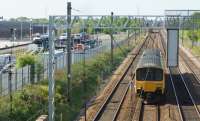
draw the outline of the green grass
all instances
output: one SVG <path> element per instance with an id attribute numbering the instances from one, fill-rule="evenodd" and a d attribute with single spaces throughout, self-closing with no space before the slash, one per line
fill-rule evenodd
<path id="1" fill-rule="evenodd" d="M 114 49 L 114 66 L 111 66 L 110 61 L 110 53 L 104 53 L 91 59 L 87 60 L 85 66 L 84 66 L 82 62 L 77 64 L 72 65 L 72 87 L 70 92 L 71 96 L 71 103 L 67 102 L 67 91 L 66 70 L 60 70 L 55 73 L 55 80 L 56 85 L 55 98 L 56 121 L 60 121 L 62 116 L 63 121 L 70 121 L 76 118 L 77 114 L 79 113 L 81 108 L 82 108 L 84 103 L 84 99 L 89 99 L 95 95 L 96 90 L 99 85 L 99 77 L 103 71 L 104 76 L 109 76 L 112 72 L 122 61 L 125 57 L 124 53 L 127 54 L 131 49 L 126 46 L 122 46 L 123 52 L 119 49 Z M 27 86 L 22 90 L 17 92 L 13 93 L 12 108 L 12 113 L 9 113 L 11 108 L 10 107 L 9 96 L 0 97 L 0 120 L 3 121 L 15 120 L 16 121 L 25 121 L 28 119 L 33 118 L 30 120 L 35 120 L 38 115 L 34 116 L 34 114 L 44 108 L 43 114 L 47 114 L 48 96 L 48 82 L 49 81 L 45 80 L 39 83 Z M 84 90 L 84 81 L 86 84 L 86 90 Z"/>

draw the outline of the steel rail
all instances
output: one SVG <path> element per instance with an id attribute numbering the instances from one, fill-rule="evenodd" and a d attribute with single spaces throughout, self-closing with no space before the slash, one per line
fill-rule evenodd
<path id="1" fill-rule="evenodd" d="M 137 102 L 136 109 L 134 113 L 134 115 L 132 121 L 139 121 L 140 120 L 142 111 L 141 111 L 143 108 L 143 99 L 139 98 Z"/>
<path id="2" fill-rule="evenodd" d="M 172 83 L 173 90 L 176 100 L 177 108 L 178 106 L 179 115 L 181 119 L 181 121 L 185 121 L 183 119 L 183 114 L 182 114 L 180 106 L 178 97 L 176 91 L 175 86 L 173 82 L 172 73 L 171 75 L 171 70 L 169 68 L 170 79 L 171 85 Z"/>
<path id="3" fill-rule="evenodd" d="M 180 56 L 184 61 L 184 62 L 187 66 L 188 70 L 190 70 L 193 74 L 193 75 L 199 84 L 200 84 L 200 80 L 197 76 L 197 75 L 192 68 L 188 62 L 185 58 L 186 57 L 184 57 L 180 55 Z M 194 62 L 190 61 L 192 64 L 193 65 L 194 64 L 195 66 Z M 188 58 L 188 60 L 189 60 L 189 59 Z"/>
<path id="4" fill-rule="evenodd" d="M 160 108 L 158 103 L 156 106 L 156 121 L 160 121 Z"/>
<path id="5" fill-rule="evenodd" d="M 127 68 L 123 74 L 120 78 L 119 80 L 115 85 L 111 92 L 103 103 L 103 104 L 98 111 L 92 121 L 96 121 L 99 120 L 100 116 L 101 118 L 101 115 L 103 112 L 106 106 L 109 102 L 114 94 L 116 92 L 117 88 L 122 80 L 124 80 L 125 77 L 127 73 L 131 67 L 134 61 L 145 44 L 148 38 L 148 35 L 145 39 L 145 40 L 140 47 L 137 53 L 137 55 L 136 53 L 132 60 L 130 64 Z"/>
<path id="6" fill-rule="evenodd" d="M 192 105 L 193 105 L 196 112 L 200 120 L 200 113 L 196 104 L 193 97 L 190 92 L 188 88 L 186 82 L 185 84 L 185 80 L 179 68 L 178 67 L 178 72 L 181 78 L 182 83 L 183 81 L 184 87 L 186 90 L 188 94 L 191 101 L 192 101 Z M 180 102 L 177 95 L 175 94 L 176 95 L 176 99 L 178 106 L 179 110 L 179 114 L 182 114 L 180 116 L 182 121 L 186 121 L 185 120 L 183 117 L 183 111 L 182 113 L 183 109 L 182 111 L 180 104 L 178 103 Z M 171 73 L 171 68 L 170 71 L 170 76 L 173 87 L 174 93 L 176 93 L 176 91 L 173 81 Z"/>
<path id="7" fill-rule="evenodd" d="M 140 99 L 139 101 L 141 101 L 137 104 L 141 104 L 139 106 L 141 107 L 138 108 L 139 110 L 138 114 L 133 118 L 135 119 L 131 121 L 142 121 L 142 119 L 144 115 L 144 110 L 145 112 L 144 108 L 145 104 L 144 105 L 143 100 Z M 157 103 L 156 108 L 155 113 L 156 111 L 155 115 L 156 114 L 155 118 L 156 120 L 154 121 L 160 121 L 160 111 L 159 106 Z"/>
<path id="8" fill-rule="evenodd" d="M 126 89 L 125 93 L 124 93 L 119 105 L 117 108 L 117 111 L 116 111 L 112 120 L 112 121 L 116 121 L 117 117 L 119 114 L 121 108 L 123 104 L 129 89 L 130 89 L 130 87 L 131 83 L 129 83 Z"/>
<path id="9" fill-rule="evenodd" d="M 179 68 L 178 69 L 179 73 L 181 77 L 182 81 L 183 82 L 185 87 L 187 91 L 194 106 L 200 120 L 200 113 L 198 108 L 191 93 L 190 92 L 189 88 L 188 87 L 182 74 Z"/>

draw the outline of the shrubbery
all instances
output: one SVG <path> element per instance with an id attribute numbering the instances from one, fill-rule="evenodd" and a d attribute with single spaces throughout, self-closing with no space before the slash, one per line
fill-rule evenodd
<path id="1" fill-rule="evenodd" d="M 16 64 L 17 68 L 19 68 L 23 67 L 27 65 L 32 65 L 37 63 L 37 57 L 35 55 L 29 54 L 26 54 L 22 55 L 18 57 L 17 56 Z"/>

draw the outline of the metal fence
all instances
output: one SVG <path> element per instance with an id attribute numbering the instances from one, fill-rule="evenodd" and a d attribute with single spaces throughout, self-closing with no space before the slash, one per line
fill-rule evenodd
<path id="1" fill-rule="evenodd" d="M 11 74 L 10 75 L 10 71 L 6 70 L 0 72 L 0 95 L 3 96 L 9 94 L 9 91 L 13 92 L 20 89 L 23 89 L 24 86 L 29 84 L 36 83 L 47 78 L 48 76 L 48 63 L 49 53 L 47 52 L 43 53 L 38 55 L 40 60 L 41 66 L 42 67 L 38 67 L 38 65 L 29 66 L 31 65 L 29 65 L 22 68 L 15 68 L 15 67 L 11 70 Z M 108 42 L 103 42 L 102 44 L 93 48 L 83 51 L 72 51 L 72 64 L 74 64 L 82 62 L 84 58 L 89 59 L 97 55 L 110 50 L 110 43 Z M 56 50 L 55 53 L 55 70 L 58 70 L 65 69 L 65 68 L 67 64 L 67 52 L 66 52 L 62 50 Z M 119 40 L 114 45 L 114 47 L 117 47 L 118 45 L 122 45 L 125 41 Z M 33 69 L 32 71 L 30 70 Z"/>

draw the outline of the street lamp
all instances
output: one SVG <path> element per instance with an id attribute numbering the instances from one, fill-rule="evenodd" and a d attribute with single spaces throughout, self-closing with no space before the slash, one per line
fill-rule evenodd
<path id="1" fill-rule="evenodd" d="M 30 19 L 30 42 L 32 39 L 32 19 Z"/>
<path id="2" fill-rule="evenodd" d="M 21 42 L 22 40 L 22 26 L 23 28 L 22 24 L 22 20 L 21 23 Z"/>
<path id="3" fill-rule="evenodd" d="M 13 28 L 13 43 L 16 39 L 16 28 Z"/>
<path id="4" fill-rule="evenodd" d="M 10 116 L 12 113 L 12 109 L 13 111 L 12 104 L 13 97 L 12 94 L 12 74 L 11 65 L 9 65 L 9 70 L 8 77 L 9 85 L 8 84 L 9 88 L 10 104 Z M 12 38 L 11 39 L 12 43 L 13 41 L 13 45 L 14 47 L 14 42 L 16 38 L 15 35 L 16 28 L 11 28 L 10 30 Z M 9 58 L 9 63 L 11 63 L 12 59 L 11 61 L 11 57 L 10 55 Z M 11 54 L 12 56 L 12 48 L 11 50 Z"/>

